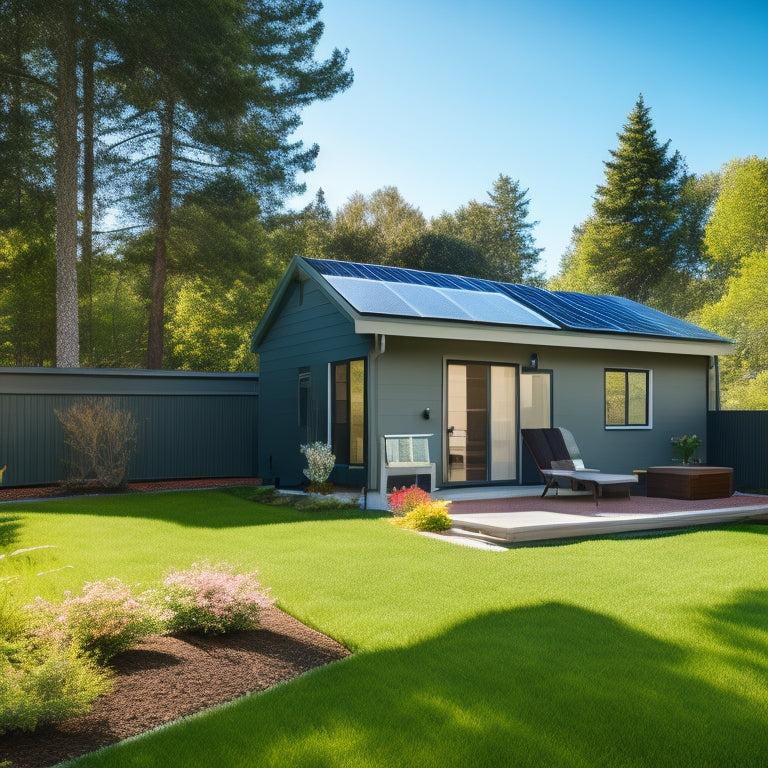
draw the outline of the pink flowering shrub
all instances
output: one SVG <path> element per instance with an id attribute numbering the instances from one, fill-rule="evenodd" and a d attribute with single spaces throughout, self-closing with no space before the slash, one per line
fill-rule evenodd
<path id="1" fill-rule="evenodd" d="M 87 582 L 80 597 L 75 597 L 67 590 L 63 604 L 58 605 L 47 602 L 39 598 L 26 609 L 31 613 L 39 635 L 51 638 L 70 646 L 93 658 L 98 664 L 103 664 L 114 656 L 138 643 L 144 637 L 159 631 L 161 624 L 159 617 L 142 598 L 133 598 L 129 587 L 117 578 L 110 578 L 103 582 Z"/>
<path id="2" fill-rule="evenodd" d="M 256 579 L 256 572 L 248 574 L 234 574 L 232 566 L 224 563 L 213 566 L 207 563 L 192 564 L 190 570 L 173 572 L 165 578 L 157 599 L 166 615 L 166 625 L 170 633 L 186 632 L 191 633 L 213 634 L 254 629 L 259 626 L 258 618 L 260 609 L 271 605 L 274 601 Z"/>
<path id="3" fill-rule="evenodd" d="M 414 484 L 410 488 L 395 489 L 389 496 L 389 504 L 390 510 L 395 517 L 403 517 L 420 505 L 429 503 L 431 500 L 430 494 Z"/>

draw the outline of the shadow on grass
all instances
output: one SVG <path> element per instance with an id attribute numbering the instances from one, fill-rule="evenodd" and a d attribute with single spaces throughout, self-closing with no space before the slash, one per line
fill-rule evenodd
<path id="1" fill-rule="evenodd" d="M 723 664 L 728 664 L 739 669 L 751 669 L 754 675 L 768 684 L 768 676 L 766 672 L 766 654 L 768 654 L 768 590 L 744 590 L 732 601 L 702 612 L 701 617 L 703 634 L 715 637 L 723 650 L 721 654 Z"/>
<path id="2" fill-rule="evenodd" d="M 768 746 L 765 689 L 719 678 L 710 651 L 669 643 L 602 615 L 562 603 L 550 603 L 480 616 L 410 648 L 358 655 L 263 694 L 251 697 L 75 763 L 79 766 L 186 766 L 291 766 L 299 768 L 362 766 L 619 766 L 693 768 L 708 766 L 764 767 Z M 751 620 L 753 600 L 762 600 L 762 594 L 747 596 L 745 606 L 722 607 L 738 623 Z M 768 673 L 768 645 L 763 638 L 761 657 L 748 653 L 763 681 Z M 736 636 L 726 638 L 731 656 L 747 655 Z"/>
<path id="3" fill-rule="evenodd" d="M 17 541 L 20 527 L 20 518 L 13 515 L 4 514 L 0 511 L 0 549 L 11 547 Z"/>
<path id="4" fill-rule="evenodd" d="M 389 515 L 385 512 L 354 509 L 299 510 L 288 507 L 263 504 L 249 499 L 248 489 L 240 488 L 211 490 L 195 490 L 152 493 L 140 493 L 93 495 L 13 504 L 16 512 L 81 514 L 142 519 L 160 520 L 186 526 L 214 529 L 332 520 L 374 519 Z"/>

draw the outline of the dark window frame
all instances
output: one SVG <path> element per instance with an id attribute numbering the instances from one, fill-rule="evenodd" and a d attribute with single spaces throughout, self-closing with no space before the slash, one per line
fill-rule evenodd
<path id="1" fill-rule="evenodd" d="M 612 367 L 604 368 L 603 385 L 603 408 L 604 428 L 609 430 L 626 429 L 652 429 L 652 369 L 639 369 Z M 608 377 L 609 373 L 619 373 L 624 374 L 624 417 L 622 423 L 608 423 Z M 642 422 L 630 421 L 631 398 L 630 393 L 630 378 L 631 374 L 643 374 L 645 379 L 645 399 L 644 418 Z"/>
<path id="2" fill-rule="evenodd" d="M 298 406 L 297 411 L 299 434 L 301 444 L 310 442 L 311 420 L 312 407 L 311 403 L 312 383 L 312 373 L 307 369 L 301 368 L 298 374 Z"/>
<path id="3" fill-rule="evenodd" d="M 365 466 L 367 458 L 368 409 L 367 388 L 368 366 L 366 357 L 357 357 L 330 363 L 330 372 L 329 379 L 330 389 L 329 393 L 330 411 L 330 440 L 336 459 L 336 464 L 345 466 L 358 467 Z M 363 364 L 363 374 L 362 391 L 363 399 L 361 460 L 352 462 L 352 384 L 351 365 L 358 362 Z M 346 384 L 345 398 L 337 398 L 337 388 L 338 384 Z M 345 382 L 337 380 L 337 373 L 339 369 L 346 369 L 346 378 Z M 345 410 L 342 420 L 338 411 L 340 403 L 345 403 Z M 344 430 L 345 434 L 340 435 L 339 430 Z"/>

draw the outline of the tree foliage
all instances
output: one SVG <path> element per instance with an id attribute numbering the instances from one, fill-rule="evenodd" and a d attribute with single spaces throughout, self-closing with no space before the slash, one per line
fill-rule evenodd
<path id="1" fill-rule="evenodd" d="M 436 233 L 457 239 L 476 252 L 481 263 L 476 276 L 512 283 L 540 283 L 541 277 L 536 271 L 542 249 L 535 246 L 532 230 L 538 222 L 528 221 L 529 209 L 528 189 L 521 190 L 519 182 L 501 173 L 488 193 L 489 201 L 482 203 L 473 200 L 461 207 L 453 214 L 445 214 L 432 223 Z"/>
<path id="2" fill-rule="evenodd" d="M 618 136 L 618 148 L 610 151 L 611 159 L 605 162 L 605 183 L 597 186 L 592 215 L 583 226 L 570 261 L 565 266 L 595 274 L 609 292 L 643 302 L 651 301 L 657 288 L 667 275 L 675 269 L 680 255 L 680 197 L 684 176 L 684 164 L 678 152 L 670 153 L 669 142 L 659 144 L 649 113 L 641 94 Z"/>
<path id="3" fill-rule="evenodd" d="M 94 219 L 113 203 L 127 216 L 151 225 L 153 241 L 147 335 L 148 365 L 159 368 L 163 365 L 164 313 L 172 212 L 185 195 L 224 177 L 233 178 L 266 211 L 279 209 L 287 196 L 304 190 L 295 177 L 312 169 L 319 149 L 292 138 L 305 105 L 328 98 L 350 86 L 353 74 L 346 67 L 347 53 L 334 49 L 325 61 L 316 59 L 315 52 L 322 35 L 321 4 L 313 0 L 202 0 L 191 5 L 174 0 L 54 0 L 0 0 L 0 160 L 8 160 L 9 177 L 0 180 L 0 230 L 29 220 L 32 208 L 46 192 L 55 191 L 57 272 L 57 364 L 79 365 L 77 245 L 79 213 L 82 218 L 80 279 L 86 290 L 85 358 L 97 359 L 93 326 L 94 298 Z"/>
<path id="4" fill-rule="evenodd" d="M 326 61 L 316 62 L 313 56 L 324 27 L 319 21 L 320 3 L 301 0 L 206 0 L 194 4 L 190 11 L 179 15 L 177 0 L 135 0 L 126 4 L 114 34 L 119 58 L 111 73 L 122 83 L 139 133 L 155 133 L 157 152 L 144 157 L 156 157 L 155 173 L 143 178 L 156 197 L 153 213 L 154 245 L 148 343 L 148 368 L 163 366 L 164 301 L 174 181 L 180 178 L 199 179 L 225 170 L 266 202 L 303 189 L 295 181 L 296 172 L 312 170 L 318 149 L 288 139 L 300 122 L 300 109 L 318 99 L 326 99 L 351 85 L 351 73 L 345 69 L 347 55 L 336 49 Z"/>
<path id="5" fill-rule="evenodd" d="M 500 175 L 493 185 L 486 203 L 471 201 L 453 213 L 446 213 L 428 222 L 419 209 L 406 201 L 396 187 L 383 187 L 367 197 L 359 192 L 352 195 L 333 220 L 323 253 L 323 257 L 431 271 L 436 271 L 510 282 L 541 282 L 541 276 L 535 271 L 542 249 L 536 247 L 531 230 L 537 223 L 528 221 L 528 193 L 508 176 Z"/>
<path id="6" fill-rule="evenodd" d="M 427 222 L 419 209 L 406 202 L 396 187 L 388 186 L 375 191 L 368 197 L 358 192 L 352 195 L 347 202 L 336 214 L 326 251 L 327 257 L 364 263 L 405 266 L 398 254 L 409 246 L 414 238 L 426 232 Z"/>
<path id="7" fill-rule="evenodd" d="M 739 270 L 742 260 L 756 252 L 763 252 L 768 245 L 768 159 L 753 156 L 743 159 L 735 159 L 725 165 L 720 174 L 718 195 L 711 217 L 707 223 L 703 241 L 713 265 L 714 276 L 722 282 Z"/>
<path id="8" fill-rule="evenodd" d="M 768 283 L 768 249 L 743 257 L 737 272 L 728 280 L 726 292 L 719 301 L 704 307 L 698 315 L 698 320 L 706 327 L 736 342 L 735 353 L 721 360 L 721 374 L 723 389 L 723 403 L 725 407 L 739 409 L 768 409 L 768 303 L 766 299 L 766 287 Z"/>

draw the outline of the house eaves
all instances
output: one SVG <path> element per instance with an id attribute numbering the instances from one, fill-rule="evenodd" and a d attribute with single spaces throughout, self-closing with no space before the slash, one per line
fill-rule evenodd
<path id="1" fill-rule="evenodd" d="M 591 349 L 620 350 L 669 354 L 719 356 L 733 353 L 732 342 L 697 341 L 599 333 L 578 332 L 559 329 L 555 330 L 545 330 L 534 328 L 501 326 L 466 323 L 363 316 L 354 317 L 356 334 L 375 334 L 416 338 L 446 339 L 468 341 Z"/>

